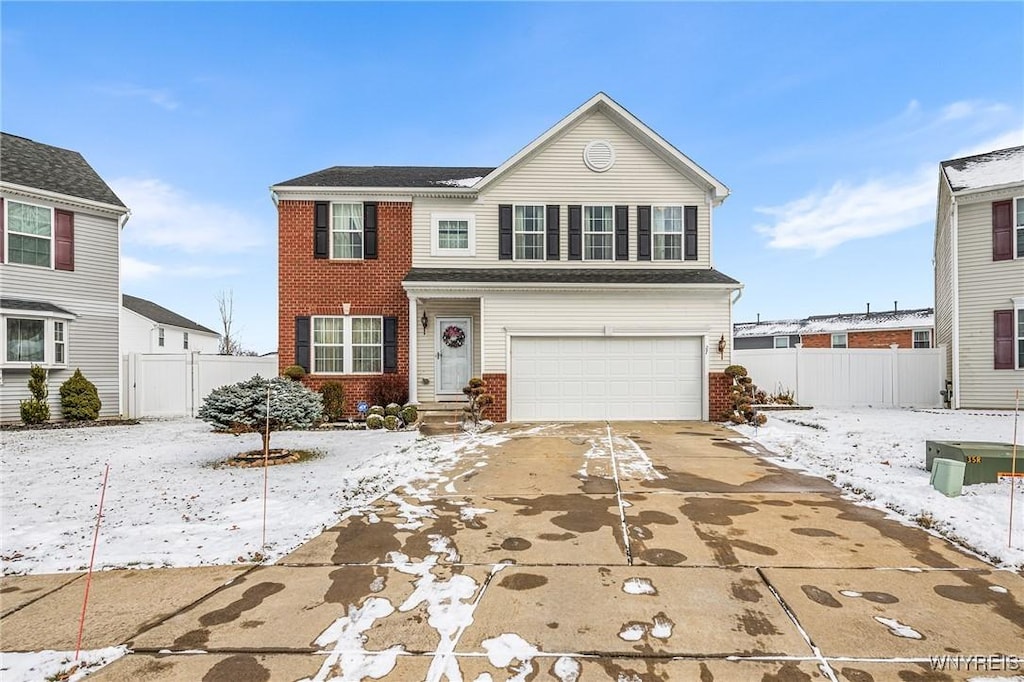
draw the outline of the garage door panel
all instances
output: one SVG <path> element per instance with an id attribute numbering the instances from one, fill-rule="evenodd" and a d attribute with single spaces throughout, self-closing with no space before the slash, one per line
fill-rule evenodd
<path id="1" fill-rule="evenodd" d="M 701 419 L 704 385 L 702 355 L 703 346 L 699 337 L 513 337 L 511 341 L 511 365 L 509 373 L 509 416 L 510 420 Z"/>

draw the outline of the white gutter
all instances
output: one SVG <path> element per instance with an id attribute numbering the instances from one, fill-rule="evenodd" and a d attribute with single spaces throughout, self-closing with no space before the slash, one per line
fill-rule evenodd
<path id="1" fill-rule="evenodd" d="M 422 289 L 491 290 L 530 290 L 543 289 L 572 290 L 626 289 L 633 290 L 692 290 L 697 291 L 720 290 L 742 290 L 742 285 L 732 284 L 714 284 L 670 283 L 660 284 L 638 283 L 605 283 L 541 282 L 484 282 L 420 281 L 403 281 L 402 286 L 407 291 Z"/>
<path id="2" fill-rule="evenodd" d="M 66 204 L 120 214 L 131 213 L 127 207 L 92 200 L 42 189 L 19 185 L 7 182 L 0 182 L 0 189 L 32 197 L 37 197 Z"/>
<path id="3" fill-rule="evenodd" d="M 273 202 L 276 208 L 279 204 L 279 196 L 272 186 L 270 190 L 272 202 Z"/>
<path id="4" fill-rule="evenodd" d="M 952 293 L 952 333 L 951 337 L 952 349 L 952 378 L 953 384 L 952 409 L 960 409 L 961 392 L 960 381 L 960 356 L 959 331 L 960 321 L 959 308 L 958 255 L 958 205 L 956 196 L 951 196 L 951 231 Z"/>

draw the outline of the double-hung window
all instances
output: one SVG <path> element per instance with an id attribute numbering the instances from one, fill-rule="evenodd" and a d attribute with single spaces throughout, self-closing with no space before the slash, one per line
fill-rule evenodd
<path id="1" fill-rule="evenodd" d="M 183 349 L 188 350 L 189 348 L 189 333 L 187 332 L 183 332 Z"/>
<path id="2" fill-rule="evenodd" d="M 1017 369 L 1024 369 L 1024 308 L 1016 308 L 1016 323 Z"/>
<path id="3" fill-rule="evenodd" d="M 514 209 L 513 234 L 515 260 L 543 260 L 545 256 L 545 207 L 541 205 L 517 205 Z"/>
<path id="4" fill-rule="evenodd" d="M 614 206 L 585 206 L 583 213 L 584 260 L 612 260 L 614 256 L 613 250 L 614 234 Z"/>
<path id="5" fill-rule="evenodd" d="M 1014 200 L 1014 241 L 1016 250 L 1014 255 L 1018 259 L 1024 259 L 1024 197 L 1019 197 Z"/>
<path id="6" fill-rule="evenodd" d="M 158 331 L 158 347 L 165 347 L 165 330 L 163 327 L 159 327 L 157 331 Z"/>
<path id="7" fill-rule="evenodd" d="M 383 317 L 371 317 L 337 316 L 331 317 L 319 316 L 312 319 L 312 336 L 313 372 L 317 374 L 364 374 L 381 373 L 383 369 Z"/>
<path id="8" fill-rule="evenodd" d="M 25 366 L 37 364 L 49 367 L 56 366 L 67 366 L 67 321 L 50 318 L 4 317 L 0 321 L 3 331 L 4 354 L 2 358 L 4 364 Z"/>
<path id="9" fill-rule="evenodd" d="M 683 210 L 681 206 L 673 206 L 659 207 L 652 207 L 652 255 L 654 260 L 683 260 Z"/>
<path id="10" fill-rule="evenodd" d="M 931 348 L 931 330 L 915 330 L 913 333 L 913 348 Z"/>
<path id="11" fill-rule="evenodd" d="M 848 338 L 847 333 L 843 332 L 841 333 L 835 333 L 831 334 L 831 348 L 848 348 Z"/>
<path id="12" fill-rule="evenodd" d="M 332 211 L 331 230 L 331 257 L 337 259 L 361 259 L 363 255 L 363 205 L 359 203 L 336 203 L 331 206 Z"/>
<path id="13" fill-rule="evenodd" d="M 52 267 L 53 243 L 53 212 L 50 208 L 6 200 L 7 223 L 7 256 L 8 262 L 49 268 Z"/>

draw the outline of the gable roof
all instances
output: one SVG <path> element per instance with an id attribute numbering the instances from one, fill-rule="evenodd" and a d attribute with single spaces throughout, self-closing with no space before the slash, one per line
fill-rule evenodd
<path id="1" fill-rule="evenodd" d="M 584 118 L 598 111 L 608 116 L 636 139 L 647 146 L 677 170 L 699 181 L 714 192 L 715 203 L 721 203 L 731 193 L 728 188 L 605 93 L 599 92 L 510 158 L 486 177 L 474 188 L 481 190 L 524 161 L 539 149 Z"/>
<path id="2" fill-rule="evenodd" d="M 187 329 L 219 336 L 218 333 L 170 310 L 148 300 L 129 295 L 122 294 L 122 304 L 125 308 L 157 323 Z"/>
<path id="3" fill-rule="evenodd" d="M 493 171 L 494 167 L 430 167 L 408 166 L 335 166 L 279 183 L 274 186 L 307 187 L 361 187 L 390 188 L 471 187 L 484 177 Z"/>
<path id="4" fill-rule="evenodd" d="M 801 319 L 790 319 L 767 321 L 736 323 L 733 327 L 733 338 L 741 338 L 788 335 L 798 335 L 871 330 L 925 328 L 934 326 L 934 308 L 885 311 L 872 313 L 868 312 L 811 316 Z"/>
<path id="5" fill-rule="evenodd" d="M 0 133 L 0 178 L 4 182 L 125 208 L 124 204 L 88 163 L 79 152 L 44 144 L 22 137 L 6 133 Z"/>
<path id="6" fill-rule="evenodd" d="M 977 155 L 944 161 L 940 165 L 953 192 L 974 191 L 992 187 L 1024 183 L 1024 145 Z"/>

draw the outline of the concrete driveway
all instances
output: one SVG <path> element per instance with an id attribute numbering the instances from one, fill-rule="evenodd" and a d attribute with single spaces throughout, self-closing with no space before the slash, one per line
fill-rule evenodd
<path id="1" fill-rule="evenodd" d="M 507 442 L 474 450 L 445 477 L 393 495 L 350 516 L 273 566 L 112 572 L 94 578 L 89 649 L 126 642 L 134 652 L 89 677 L 98 680 L 288 680 L 292 679 L 497 680 L 963 680 L 1024 674 L 1024 577 L 992 567 L 925 533 L 843 500 L 828 482 L 769 464 L 755 444 L 713 424 L 677 422 L 504 426 Z M 3 578 L 0 638 L 4 650 L 73 649 L 80 592 L 74 575 Z"/>

